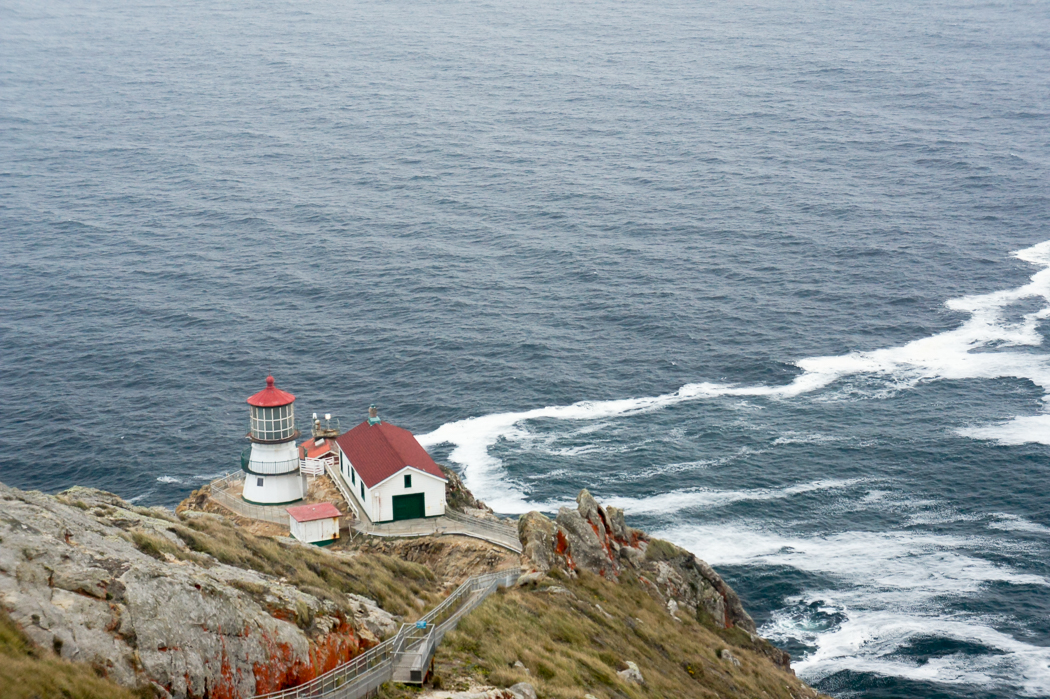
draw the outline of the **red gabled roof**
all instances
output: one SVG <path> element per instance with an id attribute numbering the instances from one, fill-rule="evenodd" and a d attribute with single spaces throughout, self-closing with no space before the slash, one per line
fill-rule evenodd
<path id="1" fill-rule="evenodd" d="M 349 459 L 355 470 L 369 489 L 408 466 L 415 468 L 446 481 L 440 468 L 410 432 L 385 422 L 370 426 L 367 420 L 337 438 L 337 443 Z"/>
<path id="2" fill-rule="evenodd" d="M 295 506 L 286 508 L 286 511 L 299 523 L 342 516 L 339 510 L 330 502 L 318 503 Z"/>
<path id="3" fill-rule="evenodd" d="M 291 394 L 278 389 L 274 385 L 274 379 L 271 375 L 266 378 L 267 387 L 261 391 L 253 395 L 246 400 L 248 404 L 255 407 L 277 407 L 287 405 L 291 403 L 295 400 L 295 396 Z"/>

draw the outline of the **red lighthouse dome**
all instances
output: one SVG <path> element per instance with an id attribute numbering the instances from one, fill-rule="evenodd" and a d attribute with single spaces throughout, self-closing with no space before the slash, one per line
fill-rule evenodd
<path id="1" fill-rule="evenodd" d="M 275 387 L 275 381 L 272 375 L 266 378 L 267 387 L 247 399 L 248 404 L 255 407 L 277 407 L 290 404 L 295 401 L 295 396 L 279 389 Z"/>

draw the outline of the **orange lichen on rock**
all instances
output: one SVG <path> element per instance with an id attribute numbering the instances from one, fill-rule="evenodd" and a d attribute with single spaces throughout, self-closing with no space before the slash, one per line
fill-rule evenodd
<path id="1" fill-rule="evenodd" d="M 227 651 L 225 640 L 220 636 L 220 642 L 223 649 L 219 659 L 220 667 L 217 681 L 206 689 L 208 699 L 240 699 L 241 693 L 239 689 L 239 676 L 234 670 Z"/>
<path id="2" fill-rule="evenodd" d="M 253 668 L 257 695 L 297 686 L 315 678 L 359 655 L 374 644 L 355 633 L 353 627 L 344 620 L 337 629 L 310 643 L 308 661 L 302 660 L 288 644 L 273 642 L 269 637 L 265 638 L 270 644 L 270 656 L 266 663 L 256 663 Z"/>

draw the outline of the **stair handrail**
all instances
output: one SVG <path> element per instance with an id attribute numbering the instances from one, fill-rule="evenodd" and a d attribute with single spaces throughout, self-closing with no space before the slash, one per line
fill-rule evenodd
<path id="1" fill-rule="evenodd" d="M 463 610 L 464 614 L 472 610 L 494 590 L 501 585 L 508 586 L 518 579 L 521 569 L 515 567 L 471 577 L 465 581 L 439 605 L 415 622 L 402 625 L 393 637 L 310 681 L 296 687 L 255 696 L 254 699 L 324 699 L 338 689 L 340 699 L 355 699 L 374 689 L 370 683 L 357 688 L 347 687 L 362 677 L 361 665 L 367 673 L 380 669 L 391 673 L 398 656 L 411 652 L 418 646 L 434 638 L 437 644 L 451 626 L 447 623 L 453 620 L 454 613 L 438 624 L 432 626 L 431 622 L 446 609 L 459 602 L 470 593 L 481 591 L 485 592 Z M 418 622 L 426 622 L 426 635 L 419 637 L 410 637 L 410 633 L 419 629 Z M 369 677 L 370 682 L 376 678 Z"/>

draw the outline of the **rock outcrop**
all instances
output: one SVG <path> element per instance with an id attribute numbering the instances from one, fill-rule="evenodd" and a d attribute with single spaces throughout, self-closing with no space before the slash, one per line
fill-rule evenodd
<path id="1" fill-rule="evenodd" d="M 621 509 L 600 506 L 586 489 L 577 496 L 577 509 L 562 507 L 553 521 L 535 510 L 519 518 L 519 537 L 523 546 L 525 581 L 558 568 L 571 576 L 582 569 L 615 581 L 629 570 L 673 615 L 689 612 L 699 620 L 721 628 L 739 628 L 752 637 L 766 655 L 781 667 L 789 668 L 788 654 L 757 638 L 755 624 L 730 586 L 705 562 L 686 550 L 627 526 Z"/>
<path id="2" fill-rule="evenodd" d="M 626 661 L 627 668 L 617 673 L 620 678 L 628 682 L 632 682 L 636 684 L 645 684 L 644 678 L 635 662 L 631 661 Z"/>
<path id="3" fill-rule="evenodd" d="M 530 683 L 519 683 L 507 688 L 478 688 L 466 691 L 429 691 L 420 695 L 420 699 L 537 699 L 537 692 Z"/>
<path id="4" fill-rule="evenodd" d="M 35 644 L 53 649 L 64 658 L 89 663 L 106 677 L 126 686 L 151 685 L 159 696 L 224 698 L 243 697 L 299 684 L 360 653 L 396 626 L 395 620 L 369 599 L 354 596 L 334 603 L 338 593 L 311 592 L 255 571 L 224 564 L 208 555 L 189 550 L 185 542 L 173 533 L 180 522 L 167 511 L 136 508 L 111 494 L 78 487 L 57 497 L 0 486 L 0 604 Z"/>
<path id="5" fill-rule="evenodd" d="M 458 473 L 443 465 L 439 465 L 446 479 L 446 504 L 449 509 L 480 518 L 497 520 L 494 513 L 484 502 L 477 500 L 471 491 L 466 487 Z"/>

